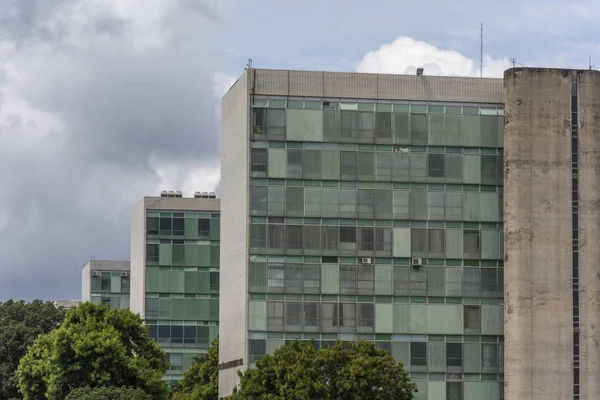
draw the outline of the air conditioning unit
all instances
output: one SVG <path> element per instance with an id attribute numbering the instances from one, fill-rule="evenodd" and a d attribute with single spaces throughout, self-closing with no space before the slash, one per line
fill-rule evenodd
<path id="1" fill-rule="evenodd" d="M 121 277 L 129 277 L 129 273 L 127 272 L 122 272 L 121 275 Z"/>
<path id="2" fill-rule="evenodd" d="M 92 274 L 90 275 L 95 276 L 100 276 L 100 273 L 95 271 L 92 271 Z"/>
<path id="3" fill-rule="evenodd" d="M 372 262 L 372 258 L 368 257 L 362 257 L 361 259 L 361 263 L 364 264 L 371 264 Z"/>
<path id="4" fill-rule="evenodd" d="M 419 267 L 423 265 L 423 259 L 421 258 L 412 258 L 411 265 L 414 267 Z"/>

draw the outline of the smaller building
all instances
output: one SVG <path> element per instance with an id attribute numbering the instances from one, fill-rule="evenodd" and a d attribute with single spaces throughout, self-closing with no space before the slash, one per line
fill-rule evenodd
<path id="1" fill-rule="evenodd" d="M 130 302 L 130 261 L 123 261 L 91 260 L 82 268 L 82 301 L 89 301 L 93 303 L 101 303 L 116 308 L 129 308 Z"/>
<path id="2" fill-rule="evenodd" d="M 54 303 L 55 307 L 60 308 L 69 309 L 75 307 L 76 307 L 82 302 L 79 300 L 55 300 Z"/>

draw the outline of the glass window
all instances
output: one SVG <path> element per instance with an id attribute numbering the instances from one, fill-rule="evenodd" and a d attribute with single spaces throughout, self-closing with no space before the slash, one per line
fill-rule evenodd
<path id="1" fill-rule="evenodd" d="M 220 279 L 219 272 L 214 271 L 216 272 L 210 272 L 210 289 L 212 292 L 219 291 L 220 281 Z"/>
<path id="2" fill-rule="evenodd" d="M 250 187 L 250 210 L 251 214 L 255 215 L 256 214 L 260 214 L 265 215 L 267 212 L 267 205 L 268 187 Z"/>
<path id="3" fill-rule="evenodd" d="M 249 362 L 250 366 L 252 366 L 263 357 L 266 353 L 266 340 L 260 339 L 249 339 Z"/>
<path id="4" fill-rule="evenodd" d="M 356 239 L 356 227 L 348 227 L 340 226 L 340 249 L 355 249 Z"/>
<path id="5" fill-rule="evenodd" d="M 465 230 L 463 234 L 464 254 L 465 258 L 479 258 L 480 254 L 480 236 L 479 231 L 475 230 Z"/>
<path id="6" fill-rule="evenodd" d="M 288 149 L 287 177 L 293 179 L 301 179 L 303 176 L 303 150 L 294 150 Z"/>
<path id="7" fill-rule="evenodd" d="M 410 366 L 427 366 L 427 342 L 410 342 Z"/>
<path id="8" fill-rule="evenodd" d="M 344 303 L 339 305 L 339 321 L 340 327 L 356 327 L 356 305 L 353 303 Z"/>
<path id="9" fill-rule="evenodd" d="M 148 336 L 151 338 L 156 340 L 158 336 L 158 326 L 156 325 L 148 325 Z"/>
<path id="10" fill-rule="evenodd" d="M 342 151 L 340 161 L 340 169 L 341 179 L 346 180 L 357 180 L 357 152 L 348 152 Z"/>
<path id="11" fill-rule="evenodd" d="M 253 108 L 252 118 L 253 128 L 253 134 L 267 134 L 268 121 L 267 117 L 268 113 L 268 109 L 264 108 Z"/>
<path id="12" fill-rule="evenodd" d="M 489 369 L 496 369 L 498 366 L 498 348 L 497 344 L 487 344 L 483 343 L 482 346 L 482 367 Z"/>
<path id="13" fill-rule="evenodd" d="M 374 229 L 369 227 L 359 228 L 360 240 L 360 250 L 367 251 L 373 251 L 375 242 L 374 237 Z"/>
<path id="14" fill-rule="evenodd" d="M 356 139 L 357 135 L 357 111 L 342 110 L 341 113 L 341 137 L 342 141 L 352 141 Z"/>
<path id="15" fill-rule="evenodd" d="M 462 367 L 463 360 L 462 355 L 462 343 L 446 343 L 446 352 L 447 356 L 446 359 L 446 363 L 447 367 Z"/>
<path id="16" fill-rule="evenodd" d="M 358 326 L 364 328 L 374 328 L 374 303 L 358 303 Z"/>
<path id="17" fill-rule="evenodd" d="M 481 167 L 481 183 L 484 184 L 495 185 L 498 181 L 496 174 L 497 170 L 497 156 L 493 155 L 480 155 L 481 159 L 480 163 Z"/>
<path id="18" fill-rule="evenodd" d="M 285 323 L 287 327 L 297 327 L 301 326 L 302 322 L 302 303 L 297 303 L 287 302 L 285 309 Z"/>
<path id="19" fill-rule="evenodd" d="M 285 109 L 269 109 L 269 125 L 267 133 L 271 136 L 285 136 Z"/>
<path id="20" fill-rule="evenodd" d="M 267 172 L 268 164 L 268 150 L 259 148 L 251 148 L 251 172 Z"/>
<path id="21" fill-rule="evenodd" d="M 185 326 L 184 329 L 184 343 L 187 344 L 195 344 L 196 342 L 196 326 Z"/>
<path id="22" fill-rule="evenodd" d="M 158 343 L 163 344 L 169 344 L 170 342 L 170 328 L 172 328 L 168 325 L 159 325 L 158 330 Z"/>
<path id="23" fill-rule="evenodd" d="M 147 217 L 147 234 L 150 235 L 155 235 L 159 234 L 159 218 L 157 217 Z"/>
<path id="24" fill-rule="evenodd" d="M 268 292 L 283 292 L 284 288 L 284 264 L 267 264 L 267 276 Z"/>
<path id="25" fill-rule="evenodd" d="M 163 235 L 171 235 L 172 227 L 172 218 L 170 217 L 160 217 L 159 226 L 160 224 L 160 234 Z"/>
<path id="26" fill-rule="evenodd" d="M 250 224 L 250 247 L 254 249 L 260 249 L 265 250 L 267 243 L 267 225 L 263 224 Z"/>
<path id="27" fill-rule="evenodd" d="M 171 343 L 174 344 L 178 344 L 183 343 L 183 326 L 171 326 Z"/>
<path id="28" fill-rule="evenodd" d="M 303 303 L 304 311 L 304 325 L 308 327 L 318 327 L 319 323 L 319 312 L 318 314 L 319 307 L 319 303 Z"/>
<path id="29" fill-rule="evenodd" d="M 339 272 L 339 285 L 341 294 L 356 294 L 356 267 L 353 265 L 341 265 Z"/>
<path id="30" fill-rule="evenodd" d="M 172 221 L 173 225 L 173 235 L 179 236 L 183 236 L 184 234 L 184 221 L 185 223 L 183 216 L 179 217 L 174 217 Z"/>
<path id="31" fill-rule="evenodd" d="M 330 141 L 335 141 L 339 140 L 341 128 L 341 115 L 340 111 L 336 110 L 323 110 L 323 135 L 325 140 Z"/>
<path id="32" fill-rule="evenodd" d="M 481 268 L 481 288 L 483 297 L 496 297 L 499 293 L 498 287 L 498 283 L 497 268 Z"/>
<path id="33" fill-rule="evenodd" d="M 374 288 L 374 265 L 357 265 L 357 293 L 360 295 L 366 295 L 373 294 Z"/>
<path id="34" fill-rule="evenodd" d="M 410 118 L 411 124 L 411 143 L 417 145 L 426 145 L 428 142 L 428 118 L 427 114 L 411 114 Z"/>
<path id="35" fill-rule="evenodd" d="M 461 382 L 446 382 L 446 400 L 463 400 L 463 383 Z"/>
<path id="36" fill-rule="evenodd" d="M 339 241 L 338 228 L 337 226 L 325 226 L 321 229 L 323 229 L 323 250 L 337 250 Z"/>
<path id="37" fill-rule="evenodd" d="M 429 254 L 430 256 L 443 257 L 445 253 L 445 229 L 428 229 L 428 240 Z"/>
<path id="38" fill-rule="evenodd" d="M 306 250 L 320 250 L 321 246 L 321 226 L 304 226 L 303 229 L 304 237 L 303 244 L 304 244 L 303 248 Z"/>
<path id="39" fill-rule="evenodd" d="M 101 290 L 104 291 L 110 291 L 111 289 L 111 278 L 109 277 L 102 277 L 101 282 Z"/>
<path id="40" fill-rule="evenodd" d="M 374 136 L 375 120 L 373 112 L 358 112 L 358 128 L 359 126 L 358 135 L 359 141 L 372 143 Z"/>
<path id="41" fill-rule="evenodd" d="M 210 236 L 210 219 L 199 219 L 198 222 L 198 232 L 199 236 Z"/>
<path id="42" fill-rule="evenodd" d="M 444 178 L 445 174 L 445 163 L 444 154 L 428 154 L 428 176 L 436 178 Z"/>
<path id="43" fill-rule="evenodd" d="M 147 258 L 147 261 L 158 261 L 159 259 L 159 245 L 157 244 L 147 244 L 146 254 Z"/>
<path id="44" fill-rule="evenodd" d="M 303 287 L 304 293 L 320 293 L 320 279 L 321 281 L 320 272 L 320 266 L 317 264 L 304 264 L 302 277 L 303 281 Z"/>
<path id="45" fill-rule="evenodd" d="M 268 329 L 279 330 L 283 330 L 284 326 L 284 302 L 267 302 L 267 323 Z"/>
<path id="46" fill-rule="evenodd" d="M 478 333 L 480 329 L 481 319 L 480 310 L 480 306 L 464 306 L 464 327 L 465 331 L 471 331 L 467 333 Z"/>
<path id="47" fill-rule="evenodd" d="M 297 249 L 299 250 L 303 248 L 303 241 L 302 226 L 287 226 L 287 249 Z"/>
<path id="48" fill-rule="evenodd" d="M 270 224 L 268 227 L 268 239 L 269 249 L 282 250 L 286 248 L 286 227 L 283 225 L 274 225 Z"/>
<path id="49" fill-rule="evenodd" d="M 302 281 L 302 264 L 292 264 L 288 263 L 285 267 L 285 291 L 291 293 L 302 293 L 303 284 Z"/>
<path id="50" fill-rule="evenodd" d="M 388 112 L 376 112 L 375 117 L 375 125 L 376 135 L 377 139 L 383 139 L 382 142 L 390 141 L 392 134 L 392 114 Z"/>

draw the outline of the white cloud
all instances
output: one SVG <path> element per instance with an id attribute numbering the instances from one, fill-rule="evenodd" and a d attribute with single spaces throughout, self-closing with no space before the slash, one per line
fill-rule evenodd
<path id="1" fill-rule="evenodd" d="M 428 43 L 416 40 L 410 37 L 400 37 L 390 43 L 382 45 L 378 50 L 367 53 L 359 63 L 357 68 L 358 72 L 413 74 L 418 67 L 423 67 L 426 75 L 480 76 L 479 60 L 476 61 L 454 50 L 445 50 Z M 510 67 L 510 61 L 506 59 L 496 59 L 484 53 L 483 62 L 483 77 L 502 77 L 504 70 Z"/>

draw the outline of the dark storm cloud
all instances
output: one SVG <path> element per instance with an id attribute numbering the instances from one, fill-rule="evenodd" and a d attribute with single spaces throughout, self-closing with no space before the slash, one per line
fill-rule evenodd
<path id="1" fill-rule="evenodd" d="M 90 256 L 107 259 L 129 259 L 129 227 L 131 208 L 142 196 L 154 194 L 160 179 L 157 169 L 163 164 L 179 163 L 183 172 L 218 164 L 219 140 L 213 77 L 219 66 L 219 53 L 210 44 L 225 16 L 210 0 L 152 2 L 130 1 L 121 4 L 128 10 L 113 6 L 121 0 L 35 1 L 14 0 L 0 4 L 0 170 L 0 301 L 10 298 L 78 298 L 80 294 L 80 267 Z"/>

